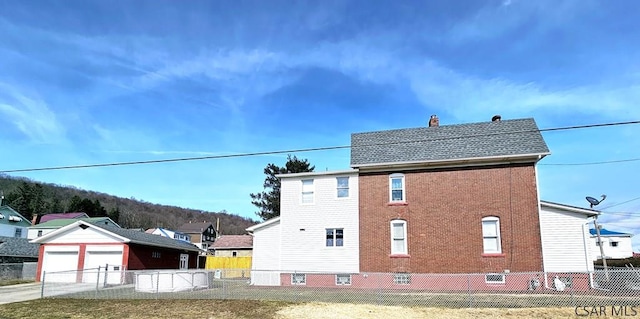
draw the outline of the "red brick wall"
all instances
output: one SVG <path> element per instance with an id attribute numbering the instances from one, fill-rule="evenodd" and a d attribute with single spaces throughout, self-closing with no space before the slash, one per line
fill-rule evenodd
<path id="1" fill-rule="evenodd" d="M 180 254 L 185 253 L 177 250 L 164 249 L 159 247 L 144 246 L 132 244 L 129 247 L 129 251 L 128 270 L 155 269 L 178 269 L 180 264 Z M 189 256 L 189 268 L 196 268 L 197 262 L 197 252 L 188 252 Z M 153 258 L 153 252 L 160 252 L 160 258 Z"/>
<path id="2" fill-rule="evenodd" d="M 405 174 L 406 196 L 406 205 L 390 205 L 389 200 L 389 173 L 361 173 L 359 178 L 360 238 L 360 272 L 464 273 L 502 272 L 507 269 L 513 272 L 542 271 L 542 263 L 536 178 L 533 164 L 474 168 L 400 172 Z M 502 254 L 498 256 L 483 256 L 482 230 L 481 219 L 488 216 L 500 217 Z M 397 218 L 407 220 L 408 257 L 390 257 L 390 221 Z"/>

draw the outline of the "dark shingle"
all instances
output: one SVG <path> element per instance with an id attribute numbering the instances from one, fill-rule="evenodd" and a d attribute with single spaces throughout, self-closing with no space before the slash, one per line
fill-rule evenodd
<path id="1" fill-rule="evenodd" d="M 441 126 L 358 133 L 351 134 L 351 166 L 355 168 L 370 165 L 388 163 L 425 162 L 480 158 L 489 157 L 528 155 L 547 155 L 549 151 L 534 120 L 530 119 L 522 119 Z"/>
<path id="2" fill-rule="evenodd" d="M 151 246 L 163 247 L 176 249 L 180 249 L 192 251 L 200 251 L 200 249 L 194 245 L 190 243 L 166 237 L 145 233 L 145 232 L 136 230 L 119 228 L 111 226 L 101 225 L 92 225 L 99 227 L 115 234 L 129 239 L 133 243 Z"/>
<path id="3" fill-rule="evenodd" d="M 30 257 L 37 258 L 39 253 L 39 244 L 30 243 L 28 239 L 24 238 L 4 237 L 0 236 L 0 256 L 21 257 Z"/>

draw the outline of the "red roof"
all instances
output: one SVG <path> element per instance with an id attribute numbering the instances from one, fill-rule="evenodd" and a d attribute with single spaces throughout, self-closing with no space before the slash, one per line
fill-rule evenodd
<path id="1" fill-rule="evenodd" d="M 251 249 L 253 246 L 253 236 L 249 235 L 223 235 L 216 239 L 212 246 L 214 250 L 219 249 L 247 249 L 247 248 Z"/>
<path id="2" fill-rule="evenodd" d="M 81 212 L 75 212 L 71 213 L 60 213 L 46 214 L 41 216 L 40 219 L 39 223 L 42 223 L 58 219 L 69 219 L 82 218 L 86 218 L 90 217 L 85 213 Z"/>

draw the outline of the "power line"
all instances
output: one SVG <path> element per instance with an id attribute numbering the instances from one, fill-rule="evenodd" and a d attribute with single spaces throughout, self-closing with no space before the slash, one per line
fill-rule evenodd
<path id="1" fill-rule="evenodd" d="M 615 160 L 607 161 L 594 162 L 576 163 L 541 163 L 537 165 L 550 166 L 579 166 L 596 165 L 627 162 L 640 161 L 640 158 L 634 158 L 630 159 Z"/>
<path id="2" fill-rule="evenodd" d="M 0 171 L 0 173 L 10 173 L 74 169 L 103 167 L 150 164 L 189 161 L 231 158 L 270 155 L 290 153 L 295 153 L 344 149 L 351 148 L 350 144 L 349 145 L 336 146 L 309 148 L 259 152 L 242 153 L 223 155 L 218 155 L 195 157 L 190 157 L 170 159 L 150 160 L 122 162 L 93 164 L 89 164 L 32 168 L 5 170 Z M 522 130 L 516 131 L 485 134 L 479 134 L 448 137 L 432 138 L 404 141 L 366 144 L 361 146 L 381 146 L 399 144 L 405 144 L 429 141 L 437 141 L 476 137 L 515 134 L 569 130 L 590 128 L 636 124 L 640 124 L 640 121 L 628 121 L 621 122 L 594 124 L 530 130 Z M 558 164 L 546 164 L 549 165 L 560 165 Z"/>
<path id="3" fill-rule="evenodd" d="M 628 203 L 633 201 L 640 200 L 640 197 L 638 197 L 625 201 L 608 206 L 606 208 L 600 209 L 602 210 L 609 209 L 609 208 L 617 206 Z"/>

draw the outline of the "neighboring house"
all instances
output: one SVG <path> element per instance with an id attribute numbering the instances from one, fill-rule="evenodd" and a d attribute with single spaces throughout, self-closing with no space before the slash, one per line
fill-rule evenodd
<path id="1" fill-rule="evenodd" d="M 178 231 L 183 233 L 189 235 L 191 239 L 191 243 L 202 249 L 205 253 L 209 251 L 209 247 L 215 240 L 217 236 L 217 233 L 212 223 L 206 221 L 201 223 L 197 222 L 191 222 L 183 224 L 182 226 L 178 228 Z"/>
<path id="2" fill-rule="evenodd" d="M 70 212 L 68 213 L 55 213 L 40 215 L 35 215 L 32 222 L 34 225 L 47 222 L 58 219 L 72 219 L 89 218 L 89 217 L 86 213 L 82 212 Z"/>
<path id="3" fill-rule="evenodd" d="M 600 227 L 600 236 L 602 244 L 602 249 L 604 253 L 604 257 L 607 259 L 623 259 L 633 257 L 633 251 L 631 238 L 633 234 L 611 231 Z M 590 235 L 590 239 L 592 250 L 592 260 L 602 259 L 602 254 L 600 250 L 600 244 L 598 241 L 596 229 L 592 228 L 589 229 Z"/>
<path id="4" fill-rule="evenodd" d="M 170 230 L 165 228 L 153 228 L 146 231 L 145 232 L 147 233 L 175 239 L 187 242 L 191 242 L 191 239 L 189 235 L 182 232 Z"/>
<path id="5" fill-rule="evenodd" d="M 71 218 L 55 219 L 45 222 L 29 227 L 28 232 L 27 239 L 34 239 L 42 236 L 55 230 L 71 224 L 79 220 L 89 223 L 117 227 L 119 228 L 120 226 L 108 217 L 98 217 L 88 218 L 90 217 L 83 218 L 77 217 L 79 218 Z"/>
<path id="6" fill-rule="evenodd" d="M 75 282 L 95 282 L 96 273 L 90 271 L 74 272 L 78 270 L 91 270 L 108 266 L 109 271 L 157 269 L 183 269 L 196 268 L 199 249 L 192 244 L 164 237 L 133 230 L 99 224 L 93 224 L 80 220 L 30 241 L 40 245 L 38 265 L 37 281 L 41 281 L 44 274 L 46 281 Z M 52 274 L 60 271 L 75 271 L 65 274 Z"/>
<path id="7" fill-rule="evenodd" d="M 543 270 L 546 272 L 554 272 L 558 273 L 567 272 L 588 272 L 594 270 L 592 247 L 595 243 L 590 243 L 589 224 L 593 222 L 592 217 L 599 215 L 598 211 L 592 209 L 582 208 L 545 201 L 541 201 L 540 218 L 540 228 L 543 257 Z"/>
<path id="8" fill-rule="evenodd" d="M 31 226 L 31 222 L 8 205 L 2 205 L 0 208 L 0 236 L 9 237 L 23 238 L 27 238 L 27 229 Z"/>
<path id="9" fill-rule="evenodd" d="M 368 273 L 396 273 L 381 281 L 390 285 L 411 285 L 410 273 L 441 274 L 469 273 L 486 274 L 480 283 L 472 283 L 476 289 L 520 289 L 541 278 L 529 278 L 528 271 L 561 274 L 593 271 L 587 224 L 599 211 L 539 200 L 536 165 L 549 151 L 533 119 L 521 119 L 446 126 L 437 126 L 437 120 L 431 127 L 352 134 L 351 170 L 339 172 L 304 173 L 279 175 L 281 182 L 281 216 L 246 229 L 254 235 L 251 284 L 271 285 L 312 284 L 322 286 L 355 285 L 371 285 Z M 416 285 L 436 285 L 444 289 L 458 289 L 452 281 L 450 287 L 440 282 L 421 282 Z M 588 276 L 582 276 L 581 288 L 589 287 Z M 350 197 L 340 196 L 347 188 Z M 517 276 L 505 274 L 518 272 L 524 275 Z"/>
<path id="10" fill-rule="evenodd" d="M 0 264 L 9 263 L 36 262 L 38 258 L 38 253 L 39 245 L 37 244 L 30 243 L 28 239 L 24 238 L 8 237 L 0 237 Z"/>
<path id="11" fill-rule="evenodd" d="M 211 247 L 214 251 L 214 256 L 219 257 L 251 257 L 253 248 L 253 237 L 250 235 L 223 235 L 218 237 Z"/>
<path id="12" fill-rule="evenodd" d="M 254 235 L 254 248 L 252 266 L 252 285 L 279 285 L 281 272 L 318 272 L 359 273 L 359 261 L 358 250 L 360 239 L 358 223 L 358 170 L 345 170 L 329 172 L 287 174 L 278 176 L 281 180 L 281 211 L 279 217 L 248 228 Z"/>

